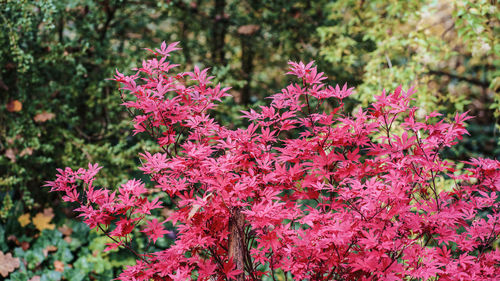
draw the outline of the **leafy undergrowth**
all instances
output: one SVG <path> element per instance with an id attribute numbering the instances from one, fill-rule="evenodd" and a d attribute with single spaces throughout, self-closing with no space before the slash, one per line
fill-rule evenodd
<path id="1" fill-rule="evenodd" d="M 111 280 L 122 270 L 125 265 L 135 264 L 135 258 L 125 251 L 117 249 L 105 252 L 106 243 L 112 242 L 109 238 L 88 228 L 84 223 L 60 218 L 56 220 L 52 209 L 48 208 L 34 214 L 23 214 L 17 217 L 11 215 L 5 224 L 0 224 L 0 275 L 10 281 L 51 281 L 66 280 L 70 281 L 91 280 Z M 155 246 L 166 247 L 168 242 L 166 238 L 160 238 Z M 141 240 L 136 240 L 138 248 L 144 247 Z"/>

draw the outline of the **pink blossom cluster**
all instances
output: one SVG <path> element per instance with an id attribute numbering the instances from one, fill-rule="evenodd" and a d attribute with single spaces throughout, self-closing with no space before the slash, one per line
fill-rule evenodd
<path id="1" fill-rule="evenodd" d="M 60 170 L 56 180 L 48 183 L 52 191 L 64 192 L 63 200 L 79 203 L 77 210 L 91 228 L 99 228 L 114 240 L 108 248 L 126 247 L 137 255 L 137 264 L 125 268 L 119 280 L 261 280 L 265 275 L 275 281 L 278 275 L 287 280 L 437 280 L 494 280 L 499 274 L 500 253 L 497 244 L 500 232 L 499 198 L 500 184 L 500 161 L 488 159 L 470 159 L 461 170 L 456 163 L 442 159 L 440 151 L 457 143 L 466 132 L 467 114 L 458 114 L 450 121 L 434 111 L 420 120 L 411 104 L 413 89 L 382 92 L 368 108 L 347 113 L 342 100 L 353 94 L 353 88 L 325 85 L 326 76 L 312 64 L 289 62 L 289 73 L 298 80 L 271 97 L 270 105 L 242 112 L 248 123 L 246 129 L 230 129 L 217 123 L 211 115 L 222 98 L 228 96 L 229 89 L 213 83 L 207 69 L 190 72 L 171 73 L 176 66 L 167 60 L 178 44 L 163 45 L 152 51 L 152 58 L 145 60 L 135 74 L 127 76 L 118 72 L 113 79 L 120 83 L 125 106 L 134 117 L 134 133 L 146 132 L 157 140 L 160 152 L 141 154 L 142 164 L 140 168 L 177 205 L 167 220 L 179 231 L 174 245 L 165 250 L 140 254 L 130 247 L 130 234 L 137 226 L 153 243 L 167 233 L 164 223 L 150 217 L 152 209 L 162 208 L 160 201 L 148 199 L 146 186 L 138 180 L 131 180 L 114 191 L 92 185 L 99 168 L 97 164 L 75 171 L 68 168 Z"/>

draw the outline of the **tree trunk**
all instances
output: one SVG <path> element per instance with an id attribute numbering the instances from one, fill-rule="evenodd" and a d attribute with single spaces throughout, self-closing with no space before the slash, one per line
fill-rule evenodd
<path id="1" fill-rule="evenodd" d="M 254 40 L 254 36 L 242 36 L 241 42 L 242 52 L 242 68 L 243 78 L 246 82 L 242 90 L 241 103 L 245 105 L 250 103 L 251 91 L 250 82 L 251 84 L 254 65 L 253 66 L 254 52 L 254 48 L 252 40 Z"/>
<path id="2" fill-rule="evenodd" d="M 214 63 L 219 64 L 225 65 L 226 61 L 224 55 L 224 43 L 226 33 L 227 25 L 227 19 L 224 11 L 226 4 L 225 0 L 215 0 L 215 5 L 212 14 L 213 25 L 212 28 L 212 59 Z"/>
<path id="3" fill-rule="evenodd" d="M 243 273 L 239 274 L 236 278 L 237 281 L 245 281 L 245 276 L 244 271 L 245 269 L 244 264 L 245 250 L 246 246 L 244 240 L 245 242 L 244 228 L 245 220 L 244 216 L 239 209 L 234 211 L 229 220 L 229 250 L 229 257 L 233 259 L 233 263 L 235 264 L 235 269 L 243 271 Z"/>

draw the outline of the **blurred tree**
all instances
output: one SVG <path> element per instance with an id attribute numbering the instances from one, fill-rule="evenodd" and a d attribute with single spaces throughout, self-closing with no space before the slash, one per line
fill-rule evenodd
<path id="1" fill-rule="evenodd" d="M 170 41 L 178 40 L 182 42 L 184 59 L 183 64 L 199 63 L 212 67 L 215 74 L 233 87 L 236 100 L 239 104 L 251 104 L 280 88 L 284 83 L 281 71 L 286 65 L 287 61 L 293 59 L 311 60 L 316 54 L 319 41 L 315 35 L 316 28 L 322 25 L 326 19 L 323 13 L 323 7 L 330 1 L 262 1 L 238 1 L 232 0 L 194 1 L 172 0 L 168 12 L 168 23 L 163 30 L 167 32 Z"/>
<path id="2" fill-rule="evenodd" d="M 57 199 L 48 195 L 47 189 L 41 187 L 44 181 L 52 177 L 56 168 L 66 166 L 78 167 L 90 162 L 98 162 L 105 166 L 107 177 L 100 183 L 112 187 L 131 177 L 139 177 L 136 173 L 137 160 L 135 155 L 153 142 L 131 135 L 128 119 L 120 104 L 120 97 L 115 84 L 104 79 L 113 75 L 115 68 L 129 68 L 138 64 L 137 58 L 144 53 L 143 48 L 158 44 L 165 34 L 156 30 L 155 24 L 165 21 L 168 6 L 151 1 L 93 1 L 47 0 L 35 1 L 1 0 L 0 6 L 0 132 L 0 239 L 3 251 L 13 252 L 31 266 L 28 270 L 22 268 L 11 276 L 15 280 L 26 280 L 35 272 L 43 272 L 41 280 L 60 280 L 52 277 L 62 275 L 53 268 L 51 263 L 29 260 L 34 254 L 41 255 L 41 250 L 34 247 L 31 252 L 19 247 L 20 243 L 30 243 L 38 235 L 19 226 L 17 218 L 38 212 L 48 205 L 58 207 L 55 214 L 60 214 L 57 223 L 65 220 Z M 107 267 L 106 272 L 92 269 L 74 269 L 80 273 L 66 278 L 70 280 L 86 280 L 91 276 L 97 280 L 109 280 L 114 270 L 123 264 L 114 259 L 112 267 L 110 257 L 100 255 L 95 259 Z M 83 244 L 78 257 L 66 260 L 75 263 L 75 268 L 81 267 L 84 255 L 92 256 L 89 245 Z M 15 234 L 21 242 L 15 243 L 9 240 Z"/>
<path id="3" fill-rule="evenodd" d="M 24 198 L 30 207 L 33 203 L 44 203 L 47 193 L 40 189 L 41 184 L 52 175 L 55 168 L 63 165 L 80 166 L 86 162 L 99 162 L 108 167 L 108 185 L 115 185 L 135 171 L 136 162 L 132 157 L 145 143 L 128 134 L 128 123 L 123 122 L 123 112 L 119 105 L 120 101 L 113 83 L 104 79 L 112 75 L 115 67 L 120 66 L 128 67 L 135 64 L 141 46 L 149 46 L 156 38 L 149 25 L 161 20 L 162 7 L 151 8 L 149 4 L 135 4 L 124 1 L 17 1 L 2 1 L 0 19 L 2 30 L 0 37 L 0 89 L 1 95 L 0 126 L 0 177 L 1 199 L 11 197 L 17 200 Z"/>
<path id="4" fill-rule="evenodd" d="M 452 153 L 453 157 L 466 158 L 476 155 L 500 156 L 497 133 L 494 125 L 500 115 L 500 80 L 499 76 L 500 56 L 499 32 L 500 26 L 500 14 L 496 1 L 476 0 L 459 1 L 447 0 L 434 1 L 426 0 L 408 1 L 384 0 L 362 1 L 347 0 L 330 3 L 326 8 L 331 23 L 317 29 L 322 42 L 321 53 L 324 59 L 344 69 L 344 74 L 356 79 L 358 96 L 365 106 L 374 95 L 384 89 L 394 89 L 398 84 L 410 83 L 417 86 L 418 91 L 416 104 L 423 109 L 421 114 L 435 110 L 448 115 L 469 110 L 476 118 L 470 122 L 469 130 L 475 138 L 469 138 L 459 151 Z"/>
<path id="5" fill-rule="evenodd" d="M 219 121 L 239 126 L 244 121 L 236 118 L 242 105 L 251 105 L 284 85 L 282 70 L 290 58 L 308 60 L 316 55 L 319 42 L 314 36 L 316 28 L 325 20 L 322 8 L 329 1 L 290 1 L 176 0 L 163 2 L 145 0 L 141 1 L 119 0 L 92 1 L 58 0 L 26 1 L 2 0 L 0 7 L 0 23 L 3 31 L 0 35 L 0 160 L 0 188 L 1 214 L 4 219 L 17 201 L 19 214 L 25 207 L 39 209 L 52 200 L 40 186 L 59 166 L 81 166 L 88 162 L 97 162 L 106 167 L 105 185 L 115 186 L 125 179 L 135 175 L 136 160 L 131 157 L 151 142 L 128 134 L 128 126 L 115 85 L 105 79 L 112 76 L 115 68 L 126 69 L 139 64 L 138 59 L 144 48 L 156 45 L 162 41 L 182 41 L 183 54 L 174 59 L 191 67 L 195 65 L 210 66 L 223 84 L 233 86 L 234 102 L 225 105 L 225 112 L 218 117 Z"/>

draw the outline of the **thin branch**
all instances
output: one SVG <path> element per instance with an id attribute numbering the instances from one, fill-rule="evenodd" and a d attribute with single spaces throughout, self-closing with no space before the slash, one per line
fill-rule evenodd
<path id="1" fill-rule="evenodd" d="M 486 80 L 484 81 L 477 79 L 461 76 L 451 73 L 440 70 L 428 70 L 427 74 L 443 76 L 447 76 L 451 78 L 467 82 L 474 85 L 480 86 L 484 88 L 488 88 L 490 86 L 491 82 Z"/>
<path id="2" fill-rule="evenodd" d="M 113 237 L 107 232 L 103 229 L 101 225 L 98 225 L 99 228 L 105 235 L 116 243 L 122 245 L 127 249 L 130 251 L 135 255 L 146 263 L 149 264 L 150 262 L 143 257 L 143 256 L 138 253 L 132 248 L 126 244 L 121 242 L 117 240 Z"/>

